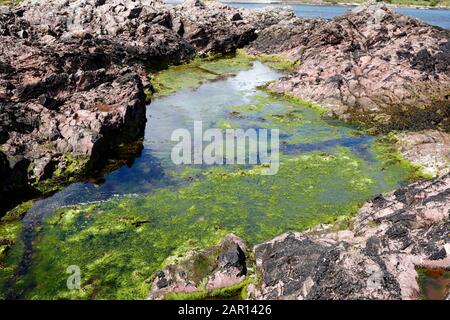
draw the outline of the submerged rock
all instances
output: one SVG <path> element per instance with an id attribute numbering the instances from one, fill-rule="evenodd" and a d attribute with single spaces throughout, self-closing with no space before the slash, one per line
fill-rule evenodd
<path id="1" fill-rule="evenodd" d="M 450 224 L 449 215 L 450 175 L 446 175 L 430 181 L 415 183 L 391 193 L 381 195 L 364 205 L 355 218 L 350 221 L 348 230 L 336 231 L 329 227 L 320 226 L 303 233 L 287 233 L 272 240 L 256 246 L 254 250 L 257 267 L 262 275 L 260 287 L 253 285 L 249 288 L 250 297 L 258 299 L 416 299 L 420 297 L 416 268 L 450 268 Z"/>
<path id="2" fill-rule="evenodd" d="M 167 293 L 178 294 L 188 294 L 202 292 L 209 293 L 215 290 L 231 287 L 243 282 L 247 273 L 246 260 L 246 247 L 243 241 L 231 233 L 225 237 L 219 245 L 213 246 L 199 251 L 191 252 L 173 262 L 157 274 L 152 286 L 150 295 L 150 299 L 164 299 Z"/>

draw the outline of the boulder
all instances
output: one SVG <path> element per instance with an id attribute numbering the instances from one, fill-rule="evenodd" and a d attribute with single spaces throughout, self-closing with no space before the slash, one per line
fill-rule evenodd
<path id="1" fill-rule="evenodd" d="M 154 280 L 149 298 L 157 300 L 164 299 L 167 293 L 185 294 L 199 292 L 211 292 L 215 290 L 229 287 L 240 283 L 244 280 L 247 273 L 246 260 L 246 247 L 243 241 L 235 235 L 232 234 L 225 236 L 219 245 L 209 247 L 204 249 L 186 253 L 183 257 L 179 258 L 157 273 L 155 280 Z"/>
<path id="2" fill-rule="evenodd" d="M 415 164 L 420 166 L 424 172 L 432 176 L 443 175 L 450 172 L 450 134 L 442 131 L 432 129 L 416 132 L 402 132 L 397 135 L 397 139 L 396 146 L 403 156 L 406 159 Z"/>

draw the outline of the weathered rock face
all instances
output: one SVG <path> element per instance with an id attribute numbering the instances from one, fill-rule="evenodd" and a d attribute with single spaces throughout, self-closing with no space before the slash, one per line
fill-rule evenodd
<path id="1" fill-rule="evenodd" d="M 267 24 L 259 23 L 258 38 L 248 46 L 247 50 L 251 53 L 278 53 L 301 62 L 296 71 L 268 86 L 274 91 L 288 93 L 306 99 L 315 101 L 329 109 L 331 113 L 346 119 L 359 120 L 374 126 L 381 131 L 388 131 L 394 129 L 412 129 L 417 130 L 440 127 L 450 131 L 450 39 L 449 32 L 426 24 L 415 19 L 394 13 L 381 4 L 373 4 L 359 7 L 346 15 L 327 21 L 317 19 L 307 20 L 291 17 L 289 13 L 283 13 L 288 19 L 281 19 L 277 24 L 271 18 Z M 249 20 L 253 15 L 247 12 Z M 258 18 L 264 18 L 264 14 L 260 14 Z"/>
<path id="2" fill-rule="evenodd" d="M 210 292 L 214 290 L 229 287 L 240 283 L 244 280 L 247 273 L 246 262 L 246 247 L 242 240 L 231 234 L 225 237 L 219 245 L 210 247 L 202 250 L 190 253 L 167 266 L 164 270 L 158 272 L 151 289 L 150 299 L 163 299 L 167 293 L 189 293 L 202 291 L 206 291 Z"/>
<path id="3" fill-rule="evenodd" d="M 446 174 L 450 172 L 450 134 L 436 130 L 424 130 L 426 131 L 414 132 L 403 132 L 397 135 L 398 142 L 397 140 L 396 146 L 402 154 L 405 159 L 422 167 L 424 172 L 434 176 Z"/>
<path id="4" fill-rule="evenodd" d="M 449 218 L 450 202 L 450 174 L 431 181 L 416 183 L 388 194 L 379 196 L 365 205 L 351 222 L 352 228 L 344 231 L 333 231 L 326 227 L 320 226 L 303 233 L 288 233 L 255 247 L 254 251 L 258 268 L 262 274 L 262 286 L 249 288 L 252 298 L 265 299 L 419 299 L 419 290 L 417 282 L 416 267 L 437 268 L 450 268 L 450 222 Z"/>
<path id="5" fill-rule="evenodd" d="M 177 7 L 167 6 L 155 0 L 119 1 L 77 0 L 73 1 L 55 0 L 26 1 L 15 7 L 0 7 L 0 40 L 2 44 L 0 62 L 0 170 L 2 177 L 0 184 L 0 197 L 6 197 L 5 193 L 24 189 L 31 184 L 49 179 L 57 172 L 64 176 L 68 167 L 73 167 L 74 157 L 79 164 L 79 170 L 99 165 L 110 154 L 114 154 L 117 144 L 133 141 L 143 136 L 145 125 L 145 100 L 144 89 L 151 89 L 147 79 L 146 67 L 163 65 L 180 61 L 197 53 L 232 50 L 249 42 L 254 36 L 254 29 L 240 19 L 237 11 L 217 3 L 204 4 L 197 1 L 190 1 Z"/>
<path id="6" fill-rule="evenodd" d="M 187 41 L 195 47 L 197 51 L 201 53 L 209 51 L 222 52 L 226 52 L 234 50 L 247 44 L 256 38 L 253 25 L 244 20 L 237 10 L 219 2 L 214 1 L 204 2 L 197 0 L 187 0 L 183 4 L 174 7 L 174 12 L 173 29 Z"/>

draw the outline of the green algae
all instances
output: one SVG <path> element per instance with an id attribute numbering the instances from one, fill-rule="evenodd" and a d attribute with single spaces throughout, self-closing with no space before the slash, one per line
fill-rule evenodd
<path id="1" fill-rule="evenodd" d="M 300 60 L 292 60 L 285 57 L 281 55 L 273 54 L 261 54 L 255 55 L 249 54 L 243 50 L 239 48 L 238 52 L 240 55 L 249 57 L 249 58 L 257 60 L 269 66 L 274 69 L 286 72 L 292 71 L 300 65 Z"/>
<path id="2" fill-rule="evenodd" d="M 37 201 L 33 199 L 22 203 L 6 213 L 1 219 L 0 221 L 7 222 L 20 220 L 24 217 L 27 212 L 33 205 L 33 204 Z"/>
<path id="3" fill-rule="evenodd" d="M 24 246 L 20 237 L 22 229 L 22 222 L 16 219 L 14 220 L 10 217 L 3 217 L 0 221 L 0 294 L 0 299 L 5 299 L 6 297 L 8 286 L 13 281 L 15 272 L 21 260 L 24 250 Z M 17 287 L 19 287 L 21 283 L 17 283 Z"/>
<path id="4" fill-rule="evenodd" d="M 299 143 L 309 143 L 342 138 L 343 136 L 360 134 L 356 127 L 349 125 L 345 126 L 340 122 L 324 117 L 322 110 L 302 100 L 284 95 L 278 95 L 267 92 L 260 91 L 249 97 L 251 102 L 239 105 L 234 105 L 229 107 L 232 113 L 239 114 L 239 116 L 230 116 L 226 119 L 221 119 L 216 122 L 216 127 L 223 128 L 223 123 L 226 121 L 228 128 L 241 127 L 268 128 L 267 129 L 275 128 L 279 129 L 280 134 L 290 135 L 289 139 L 284 139 L 284 142 L 292 144 Z"/>
<path id="5" fill-rule="evenodd" d="M 23 0 L 0 0 L 0 5 L 11 5 L 20 3 Z"/>
<path id="6" fill-rule="evenodd" d="M 35 202 L 35 200 L 31 200 L 24 202 L 6 213 L 0 220 L 0 299 L 5 299 L 7 294 L 9 285 L 15 281 L 15 273 L 21 261 L 25 248 L 21 236 L 23 228 L 22 223 L 22 219 Z M 16 284 L 16 288 L 20 288 L 21 284 L 19 279 Z"/>
<path id="7" fill-rule="evenodd" d="M 173 230 L 168 234 L 167 229 L 173 229 L 172 225 L 177 225 L 177 217 L 171 217 L 170 212 L 154 208 L 152 211 L 162 214 L 151 218 L 144 208 L 150 203 L 142 203 L 143 207 L 137 206 L 138 199 L 130 198 L 122 201 L 110 202 L 100 206 L 91 206 L 75 209 L 63 210 L 49 219 L 36 246 L 37 255 L 33 271 L 28 276 L 29 285 L 35 284 L 35 288 L 27 294 L 28 299 L 39 298 L 102 299 L 106 298 L 127 299 L 145 298 L 149 291 L 153 273 L 161 267 L 168 257 L 176 253 L 180 246 L 184 250 L 203 247 L 219 241 L 224 234 L 221 230 L 200 222 L 183 230 Z M 67 290 L 66 285 L 66 268 L 71 265 L 77 265 L 81 267 L 82 290 Z M 190 234 L 204 234 L 200 239 L 191 239 Z M 161 229 L 156 228 L 161 224 L 163 225 Z M 159 202 L 159 208 L 164 207 Z M 168 199 L 160 195 L 161 199 Z M 162 194 L 168 193 L 163 190 Z"/>
<path id="8" fill-rule="evenodd" d="M 286 93 L 280 93 L 270 89 L 266 86 L 262 86 L 261 89 L 262 89 L 267 93 L 273 96 L 298 104 L 309 107 L 310 108 L 315 109 L 320 112 L 321 115 L 326 114 L 327 110 L 319 104 L 313 101 L 308 100 Z"/>
<path id="9" fill-rule="evenodd" d="M 203 83 L 207 81 L 217 80 L 234 74 L 246 68 L 250 68 L 254 59 L 240 52 L 232 54 L 216 56 L 218 55 L 209 56 L 205 58 L 201 57 L 197 57 L 185 64 L 169 66 L 168 69 L 154 73 L 150 73 L 149 77 L 155 92 L 152 94 L 148 92 L 152 97 L 168 96 L 183 88 L 195 89 Z"/>
<path id="10" fill-rule="evenodd" d="M 217 244 L 227 233 L 235 233 L 252 246 L 287 231 L 301 231 L 320 223 L 339 223 L 340 228 L 350 227 L 350 218 L 366 200 L 382 192 L 394 189 L 413 175 L 415 169 L 405 162 L 387 140 L 373 144 L 366 142 L 367 154 L 357 154 L 351 147 L 331 146 L 324 149 L 281 155 L 279 173 L 273 176 L 261 176 L 262 166 L 224 166 L 212 167 L 180 166 L 167 172 L 169 177 L 187 182 L 177 186 L 160 186 L 145 196 L 129 196 L 100 203 L 61 209 L 44 221 L 34 245 L 35 254 L 29 273 L 19 279 L 12 290 L 17 291 L 27 288 L 22 297 L 36 299 L 142 299 L 148 296 L 155 272 L 183 256 L 185 252 Z M 228 106 L 224 118 L 213 118 L 213 124 L 220 128 L 279 128 L 283 143 L 290 145 L 305 144 L 320 148 L 322 142 L 361 135 L 357 129 L 323 117 L 323 110 L 318 106 L 294 97 L 255 90 L 242 104 Z M 188 66 L 174 66 L 156 75 L 155 84 L 163 83 L 158 94 L 165 95 L 184 87 L 196 88 L 203 81 L 220 77 L 251 65 L 251 61 L 237 57 L 227 57 L 225 64 L 219 60 L 198 58 Z M 237 295 L 241 288 L 227 288 L 213 293 L 203 291 L 190 295 L 170 295 L 166 298 L 211 298 Z M 68 290 L 66 268 L 72 265 L 79 266 L 81 271 L 81 290 Z M 196 269 L 200 278 L 212 263 L 204 260 Z M 20 246 L 14 246 L 7 254 L 20 256 Z"/>
<path id="11" fill-rule="evenodd" d="M 15 243 L 21 230 L 21 222 L 19 221 L 6 221 L 2 220 L 0 220 L 0 239 L 2 244 L 5 243 Z"/>
<path id="12" fill-rule="evenodd" d="M 199 176 L 203 175 L 203 169 L 199 167 L 189 166 L 183 166 L 177 170 L 170 170 L 168 173 L 171 177 L 179 179 L 192 179 Z"/>
<path id="13" fill-rule="evenodd" d="M 54 171 L 52 176 L 48 179 L 37 181 L 32 186 L 42 194 L 46 195 L 61 190 L 66 184 L 78 181 L 82 177 L 86 175 L 90 168 L 89 157 L 76 157 L 69 153 L 63 155 L 62 166 L 64 170 L 58 168 Z"/>
<path id="14" fill-rule="evenodd" d="M 181 293 L 171 292 L 166 294 L 164 298 L 166 300 L 212 300 L 216 299 L 227 300 L 240 300 L 246 299 L 246 289 L 251 283 L 255 283 L 255 279 L 248 277 L 240 283 L 225 288 L 215 289 L 210 291 L 206 290 L 202 290 L 189 293 Z"/>
<path id="15" fill-rule="evenodd" d="M 231 121 L 226 119 L 221 119 L 216 122 L 216 128 L 221 129 L 234 129 L 234 127 Z"/>
<path id="16" fill-rule="evenodd" d="M 395 169 L 402 168 L 404 172 L 409 173 L 405 180 L 412 181 L 416 181 L 420 179 L 431 179 L 433 176 L 425 172 L 421 166 L 404 159 L 399 150 L 395 146 L 396 139 L 395 136 L 395 132 L 385 136 L 380 136 L 371 147 L 373 151 L 382 165 L 382 169 L 386 177 L 391 180 L 391 182 L 398 178 Z"/>
<path id="17" fill-rule="evenodd" d="M 148 98 L 155 97 L 167 96 L 174 93 L 182 88 L 195 89 L 205 82 L 215 80 L 222 79 L 228 76 L 233 75 L 242 70 L 251 67 L 253 61 L 258 60 L 277 70 L 284 71 L 288 71 L 292 70 L 298 65 L 298 61 L 292 61 L 277 55 L 259 55 L 255 56 L 247 54 L 242 50 L 237 50 L 235 53 L 223 55 L 212 55 L 205 57 L 197 57 L 193 59 L 188 63 L 170 66 L 165 70 L 149 74 L 150 80 L 153 86 L 154 92 L 146 92 Z"/>
<path id="18" fill-rule="evenodd" d="M 379 182 L 375 171 L 346 148 L 338 148 L 331 153 L 313 152 L 298 156 L 282 156 L 280 170 L 276 176 L 260 176 L 255 168 L 235 171 L 217 166 L 204 172 L 204 177 L 181 187 L 160 189 L 147 196 L 112 200 L 98 204 L 61 210 L 46 221 L 36 242 L 36 257 L 30 274 L 34 287 L 26 294 L 27 298 L 127 299 L 146 298 L 153 274 L 168 263 L 167 259 L 190 248 L 201 248 L 217 243 L 226 234 L 232 232 L 243 238 L 250 246 L 289 230 L 300 231 L 322 222 L 331 222 L 341 216 L 354 214 L 362 203 L 372 195 L 395 187 L 390 179 Z M 66 268 L 71 265 L 79 265 L 82 273 L 82 290 L 68 290 L 66 286 Z"/>

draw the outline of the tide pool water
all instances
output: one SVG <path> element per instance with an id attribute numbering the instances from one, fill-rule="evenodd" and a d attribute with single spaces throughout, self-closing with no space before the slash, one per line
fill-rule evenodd
<path id="1" fill-rule="evenodd" d="M 405 164 L 387 144 L 345 123 L 324 117 L 320 110 L 298 100 L 265 92 L 260 86 L 283 75 L 261 62 L 237 56 L 174 67 L 155 75 L 154 79 L 161 91 L 148 107 L 143 153 L 131 164 L 106 175 L 102 184 L 75 183 L 49 198 L 37 202 L 28 212 L 20 226 L 16 225 L 8 232 L 19 232 L 21 236 L 9 257 L 8 268 L 0 270 L 0 291 L 4 296 L 42 299 L 65 298 L 88 299 L 141 299 L 148 295 L 153 275 L 176 257 L 190 249 L 201 248 L 218 242 L 225 234 L 235 233 L 251 246 L 288 231 L 301 231 L 322 222 L 332 222 L 355 213 L 365 201 L 383 192 L 394 189 L 407 181 L 414 169 Z M 204 128 L 257 128 L 278 129 L 280 133 L 280 165 L 278 173 L 272 176 L 263 176 L 259 165 L 173 165 L 170 154 L 175 143 L 169 138 L 176 128 L 192 129 L 193 121 L 202 121 Z M 81 290 L 69 290 L 66 284 L 69 266 L 78 266 L 81 273 Z"/>

